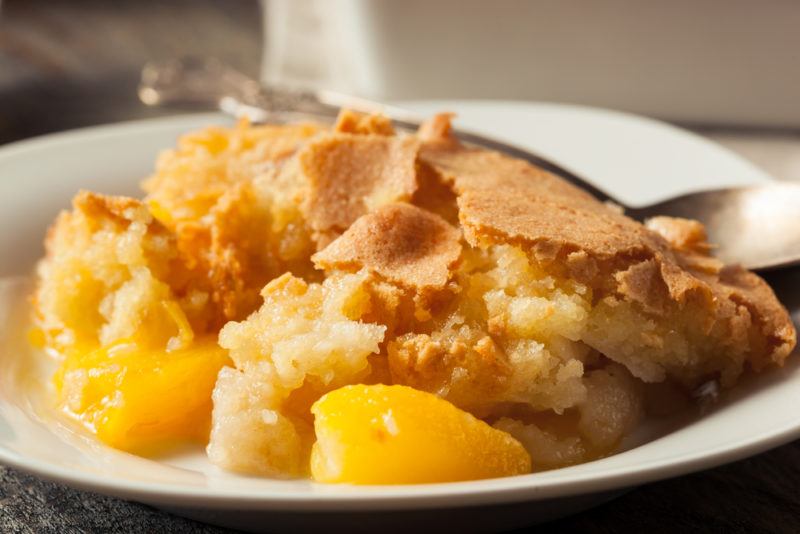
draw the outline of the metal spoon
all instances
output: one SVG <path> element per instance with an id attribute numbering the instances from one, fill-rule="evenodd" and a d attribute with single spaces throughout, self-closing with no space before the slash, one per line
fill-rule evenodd
<path id="1" fill-rule="evenodd" d="M 727 263 L 740 263 L 748 268 L 764 270 L 800 263 L 800 184 L 774 182 L 765 185 L 727 188 L 687 194 L 644 207 L 629 207 L 559 165 L 521 148 L 464 130 L 455 130 L 455 134 L 463 141 L 494 149 L 531 162 L 556 174 L 590 192 L 603 201 L 610 201 L 621 206 L 630 217 L 642 221 L 657 215 L 666 215 L 700 220 L 706 227 L 710 242 L 716 244 L 715 255 Z M 212 106 L 237 117 L 246 116 L 255 121 L 280 123 L 308 116 L 334 117 L 341 107 L 367 112 L 383 112 L 400 127 L 415 130 L 422 120 L 405 110 L 329 91 L 312 91 L 264 86 L 259 82 L 213 59 L 203 58 L 187 58 L 158 64 L 147 64 L 142 71 L 139 98 L 148 105 Z"/>

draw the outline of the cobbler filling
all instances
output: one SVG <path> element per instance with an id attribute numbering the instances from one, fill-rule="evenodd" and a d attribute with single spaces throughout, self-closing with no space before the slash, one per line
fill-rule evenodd
<path id="1" fill-rule="evenodd" d="M 643 226 L 534 166 L 500 154 L 462 145 L 450 136 L 449 115 L 436 116 L 415 135 L 396 135 L 388 119 L 343 111 L 335 127 L 304 125 L 212 128 L 185 136 L 158 160 L 155 174 L 144 183 L 145 201 L 81 192 L 70 212 L 62 212 L 47 237 L 47 257 L 39 264 L 35 319 L 45 345 L 63 361 L 55 379 L 61 408 L 114 447 L 146 453 L 185 439 L 207 442 L 209 460 L 228 470 L 274 477 L 311 476 L 325 482 L 388 483 L 427 482 L 501 476 L 565 466 L 611 454 L 645 416 L 685 409 L 690 390 L 711 379 L 731 387 L 745 369 L 781 364 L 794 347 L 795 333 L 786 313 L 762 279 L 738 267 L 723 266 L 710 255 L 699 223 L 660 217 Z"/>

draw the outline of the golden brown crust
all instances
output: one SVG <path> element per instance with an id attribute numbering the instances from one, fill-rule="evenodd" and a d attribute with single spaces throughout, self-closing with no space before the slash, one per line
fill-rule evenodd
<path id="1" fill-rule="evenodd" d="M 304 206 L 308 224 L 317 235 L 341 233 L 362 215 L 382 205 L 392 202 L 409 200 L 416 189 L 415 162 L 420 143 L 413 137 L 398 138 L 373 135 L 340 134 L 326 136 L 310 144 L 298 155 L 301 171 L 308 182 L 309 190 Z"/>
<path id="2" fill-rule="evenodd" d="M 395 132 L 391 119 L 382 114 L 371 114 L 367 115 L 343 108 L 338 115 L 336 123 L 334 127 L 334 131 L 342 133 L 361 134 L 373 134 L 389 136 L 393 136 Z"/>
<path id="3" fill-rule="evenodd" d="M 423 144 L 419 158 L 438 171 L 444 180 L 452 185 L 458 195 L 460 216 L 467 238 L 476 245 L 484 238 L 495 238 L 505 242 L 522 242 L 532 245 L 539 243 L 573 251 L 582 250 L 597 258 L 611 258 L 623 252 L 632 253 L 651 245 L 652 238 L 641 225 L 617 213 L 598 202 L 587 193 L 528 163 L 499 153 L 448 143 Z"/>
<path id="4" fill-rule="evenodd" d="M 796 345 L 796 332 L 790 317 L 769 286 L 762 278 L 738 265 L 726 265 L 708 254 L 712 248 L 706 241 L 705 229 L 698 221 L 661 216 L 647 221 L 646 227 L 663 236 L 676 251 L 678 263 L 699 281 L 709 286 L 714 295 L 715 303 L 720 307 L 738 308 L 730 314 L 749 317 L 763 336 L 771 350 L 764 353 L 753 351 L 750 361 L 755 368 L 760 369 L 770 362 L 781 364 Z M 750 341 L 742 334 L 742 344 Z"/>
<path id="5" fill-rule="evenodd" d="M 666 241 L 640 224 L 599 202 L 587 193 L 528 163 L 499 153 L 465 147 L 452 143 L 436 143 L 423 146 L 419 157 L 439 172 L 443 180 L 451 184 L 458 197 L 459 216 L 467 241 L 474 246 L 490 243 L 505 243 L 523 246 L 541 263 L 554 265 L 563 263 L 568 267 L 578 267 L 565 274 L 586 283 L 594 282 L 580 277 L 592 272 L 594 279 L 624 269 L 635 262 L 656 259 L 664 282 L 674 300 L 682 300 L 692 291 L 708 292 L 690 281 L 683 269 L 675 268 L 676 260 Z"/>
<path id="6" fill-rule="evenodd" d="M 766 342 L 768 350 L 761 352 L 751 351 L 750 362 L 758 371 L 769 363 L 781 365 L 792 352 L 796 344 L 796 331 L 789 315 L 777 299 L 771 287 L 761 278 L 737 265 L 732 265 L 721 269 L 716 285 L 711 281 L 718 299 L 725 299 L 746 309 Z"/>
<path id="7" fill-rule="evenodd" d="M 458 259 L 461 251 L 459 231 L 437 215 L 408 204 L 398 203 L 384 206 L 360 218 L 340 237 L 312 257 L 316 267 L 328 270 L 358 270 L 364 267 L 399 286 L 414 288 L 418 291 L 444 287 L 450 276 L 451 269 Z"/>
<path id="8" fill-rule="evenodd" d="M 626 270 L 617 272 L 614 276 L 618 285 L 618 292 L 628 300 L 639 304 L 647 312 L 659 314 L 664 312 L 667 307 L 669 298 L 667 288 L 661 275 L 658 263 L 654 260 L 650 259 L 632 265 Z"/>
<path id="9" fill-rule="evenodd" d="M 418 138 L 424 142 L 447 142 L 454 141 L 452 134 L 451 120 L 455 117 L 455 113 L 438 113 L 430 119 L 424 122 L 420 127 L 417 133 Z"/>
<path id="10" fill-rule="evenodd" d="M 147 207 L 142 201 L 130 197 L 105 195 L 81 189 L 72 200 L 73 211 L 60 213 L 53 225 L 49 228 L 45 240 L 45 249 L 49 257 L 57 246 L 62 247 L 70 246 L 69 239 L 77 236 L 64 237 L 74 230 L 69 230 L 70 222 L 80 214 L 81 221 L 86 224 L 88 232 L 95 232 L 105 225 L 112 224 L 122 232 L 133 223 L 145 224 L 147 236 L 162 241 L 170 247 L 174 245 L 175 237 L 164 225 L 154 218 Z M 60 229 L 64 231 L 64 235 L 57 237 L 57 233 Z M 174 258 L 160 258 L 166 262 L 171 262 Z M 57 239 L 62 241 L 56 244 Z"/>
<path id="11" fill-rule="evenodd" d="M 754 274 L 737 267 L 722 268 L 722 263 L 707 254 L 709 249 L 702 226 L 695 221 L 661 218 L 652 221 L 650 229 L 599 202 L 587 193 L 528 163 L 499 153 L 462 146 L 452 140 L 439 138 L 423 144 L 420 150 L 420 160 L 438 172 L 441 180 L 450 185 L 457 195 L 460 221 L 467 241 L 474 246 L 501 243 L 520 245 L 541 264 L 554 269 L 566 269 L 566 275 L 596 288 L 596 299 L 607 295 L 637 303 L 649 313 L 661 314 L 691 302 L 707 311 L 708 329 L 715 320 L 728 321 L 731 331 L 740 332 L 742 344 L 749 344 L 746 330 L 733 328 L 734 321 L 750 320 L 762 332 L 767 344 L 764 357 L 754 356 L 752 363 L 758 369 L 761 359 L 781 364 L 795 345 L 795 331 L 788 314 L 764 281 Z"/>
<path id="12" fill-rule="evenodd" d="M 645 224 L 646 228 L 657 233 L 667 240 L 671 246 L 678 250 L 688 252 L 695 252 L 707 255 L 713 248 L 708 244 L 705 228 L 699 221 L 674 217 L 662 216 L 658 216 L 647 220 Z M 722 265 L 720 261 L 716 260 L 720 268 Z"/>
<path id="13" fill-rule="evenodd" d="M 152 217 L 147 209 L 140 200 L 128 197 L 103 195 L 82 189 L 73 199 L 73 208 L 77 211 L 83 212 L 89 221 L 96 222 L 106 219 L 110 219 L 120 224 L 126 225 L 137 220 L 147 224 L 154 223 L 154 228 L 163 228 Z"/>
<path id="14" fill-rule="evenodd" d="M 322 250 L 312 258 L 318 268 L 329 270 L 371 270 L 395 291 L 389 300 L 405 299 L 397 315 L 423 322 L 447 307 L 445 293 L 459 289 L 457 282 L 448 285 L 461 253 L 462 240 L 480 249 L 492 244 L 519 246 L 542 272 L 556 279 L 571 279 L 587 288 L 591 306 L 629 306 L 644 319 L 666 327 L 649 333 L 653 345 L 664 344 L 677 320 L 686 329 L 694 380 L 727 367 L 730 384 L 745 358 L 757 369 L 771 363 L 781 364 L 794 347 L 796 334 L 788 315 L 766 283 L 756 275 L 713 259 L 702 225 L 694 221 L 659 216 L 643 226 L 577 188 L 527 162 L 494 152 L 460 145 L 452 135 L 448 114 L 437 115 L 414 136 L 396 137 L 387 118 L 342 112 L 334 131 L 320 135 L 314 126 L 211 129 L 184 137 L 179 148 L 163 157 L 146 202 L 83 192 L 76 197 L 73 213 L 60 216 L 58 237 L 52 229 L 47 242 L 49 254 L 58 240 L 60 251 L 70 247 L 69 229 L 91 236 L 96 230 L 125 231 L 158 239 L 142 239 L 142 257 L 191 311 L 192 325 L 215 328 L 228 320 L 241 318 L 258 305 L 257 291 L 270 279 L 288 270 L 314 281 L 322 276 L 308 261 L 313 249 Z M 684 358 L 664 351 L 664 360 L 656 363 L 672 373 L 688 365 Z M 614 346 L 600 348 L 596 336 L 605 334 L 603 323 L 597 321 L 592 346 L 614 360 Z M 502 337 L 501 324 L 489 316 L 487 331 Z M 302 145 L 302 150 L 286 161 L 280 161 Z M 740 348 L 735 358 L 729 355 L 732 347 Z M 704 365 L 707 353 L 717 358 Z"/>
<path id="15" fill-rule="evenodd" d="M 181 137 L 176 148 L 162 153 L 158 158 L 154 174 L 143 182 L 142 186 L 147 194 L 146 202 L 156 207 L 155 215 L 171 228 L 183 221 L 195 222 L 205 216 L 227 190 L 240 181 L 248 181 L 282 163 L 297 152 L 304 144 L 324 130 L 321 126 L 313 124 L 271 125 L 250 125 L 248 121 L 243 120 L 233 127 L 212 127 L 187 134 Z"/>
<path id="16" fill-rule="evenodd" d="M 242 182 L 224 194 L 210 213 L 210 245 L 208 249 L 209 273 L 213 299 L 221 305 L 225 318 L 230 320 L 245 316 L 259 305 L 259 289 L 280 273 L 278 265 L 263 241 L 264 230 L 270 223 L 269 214 L 258 208 L 258 202 L 250 182 Z"/>
<path id="17" fill-rule="evenodd" d="M 482 404 L 489 404 L 502 394 L 507 382 L 513 371 L 506 355 L 490 336 L 469 332 L 447 344 L 433 339 L 428 334 L 409 334 L 401 337 L 390 344 L 388 351 L 388 362 L 392 377 L 396 382 L 419 389 L 436 392 L 456 404 L 480 413 Z M 454 369 L 469 370 L 462 379 L 464 383 L 459 384 L 454 391 L 452 384 Z"/>

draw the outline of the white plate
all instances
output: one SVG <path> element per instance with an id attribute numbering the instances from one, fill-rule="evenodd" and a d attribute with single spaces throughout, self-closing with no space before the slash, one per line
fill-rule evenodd
<path id="1" fill-rule="evenodd" d="M 219 524 L 257 530 L 276 530 L 324 525 L 331 530 L 403 530 L 441 525 L 466 531 L 493 530 L 541 521 L 585 508 L 631 486 L 721 464 L 777 446 L 800 435 L 800 371 L 795 357 L 786 368 L 754 378 L 704 417 L 648 423 L 627 442 L 628 450 L 612 457 L 565 469 L 517 477 L 473 482 L 414 486 L 355 487 L 318 485 L 305 481 L 279 481 L 236 476 L 211 467 L 201 450 L 182 451 L 156 461 L 136 457 L 107 448 L 79 430 L 59 421 L 48 410 L 47 388 L 51 364 L 29 349 L 24 339 L 26 281 L 13 275 L 27 275 L 42 251 L 40 245 L 46 226 L 80 187 L 111 193 L 137 194 L 137 182 L 151 171 L 158 150 L 172 146 L 179 133 L 227 119 L 216 115 L 194 115 L 85 129 L 0 147 L 0 275 L 8 279 L 0 285 L 0 462 L 73 486 L 146 503 Z M 653 121 L 616 113 L 566 106 L 499 103 L 439 102 L 412 104 L 421 111 L 458 110 L 465 125 L 504 137 L 548 156 L 633 204 L 694 188 L 768 180 L 763 173 L 727 151 L 689 133 Z M 794 307 L 799 298 L 784 275 L 779 296 Z"/>

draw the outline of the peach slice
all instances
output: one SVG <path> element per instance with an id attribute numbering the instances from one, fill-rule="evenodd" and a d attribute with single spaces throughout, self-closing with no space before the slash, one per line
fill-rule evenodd
<path id="1" fill-rule="evenodd" d="M 316 481 L 361 484 L 404 484 L 460 481 L 507 476 L 531 472 L 531 458 L 521 444 L 507 433 L 498 430 L 433 394 L 398 385 L 353 385 L 340 388 L 325 395 L 312 406 L 317 440 L 312 450 L 311 471 Z"/>
<path id="2" fill-rule="evenodd" d="M 194 341 L 189 347 L 171 351 L 146 348 L 132 341 L 119 341 L 109 346 L 81 352 L 71 350 L 54 378 L 62 409 L 76 417 L 105 443 L 113 447 L 128 451 L 147 452 L 185 440 L 207 440 L 210 427 L 211 395 L 219 370 L 230 361 L 226 351 L 218 346 L 214 338 Z"/>

